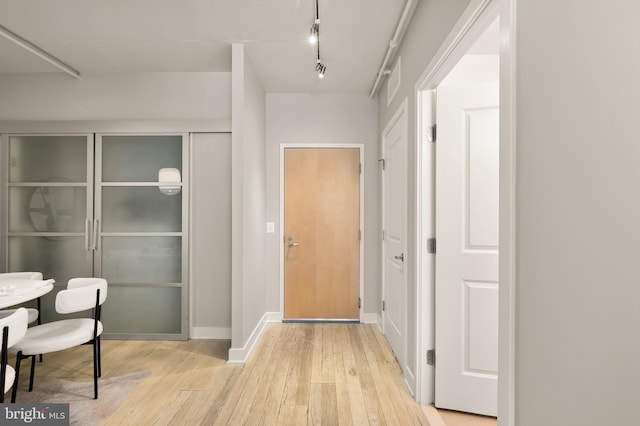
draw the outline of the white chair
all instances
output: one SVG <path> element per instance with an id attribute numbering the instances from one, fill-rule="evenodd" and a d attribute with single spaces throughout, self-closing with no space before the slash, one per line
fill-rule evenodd
<path id="1" fill-rule="evenodd" d="M 43 274 L 39 272 L 13 272 L 11 273 L 0 273 L 0 282 L 8 280 L 16 281 L 23 280 L 34 280 L 43 281 Z M 37 321 L 38 324 L 41 324 L 41 318 L 40 314 L 41 308 L 41 303 L 40 298 L 36 298 L 37 308 L 26 308 L 28 312 L 28 323 L 30 324 Z M 4 309 L 0 311 L 0 318 L 8 316 L 14 313 L 17 309 Z"/>
<path id="2" fill-rule="evenodd" d="M 101 307 L 107 296 L 107 281 L 101 278 L 76 278 L 69 281 L 66 289 L 59 292 L 56 297 L 55 304 L 56 313 L 67 314 L 93 309 L 91 318 L 79 318 L 60 320 L 32 327 L 28 329 L 24 338 L 11 348 L 11 352 L 16 354 L 16 384 L 19 376 L 21 360 L 31 357 L 31 368 L 29 388 L 32 392 L 35 368 L 35 355 L 60 351 L 85 344 L 92 344 L 93 348 L 94 374 L 94 399 L 98 399 L 98 379 L 101 375 L 100 336 L 104 328 L 100 321 Z M 14 386 L 11 401 L 15 401 L 18 386 Z"/>
<path id="3" fill-rule="evenodd" d="M 4 395 L 14 385 L 16 375 L 14 369 L 8 365 L 8 348 L 12 347 L 25 336 L 28 324 L 28 311 L 24 308 L 17 308 L 13 314 L 0 319 L 1 341 L 0 366 L 0 387 L 3 391 L 0 395 L 0 403 L 4 403 Z"/>

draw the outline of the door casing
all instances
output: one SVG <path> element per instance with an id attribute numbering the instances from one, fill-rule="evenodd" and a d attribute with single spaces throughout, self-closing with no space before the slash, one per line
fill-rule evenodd
<path id="1" fill-rule="evenodd" d="M 403 126 L 404 138 L 403 156 L 404 168 L 400 191 L 402 191 L 401 216 L 403 221 L 401 231 L 402 245 L 401 249 L 404 256 L 402 263 L 402 275 L 400 285 L 402 291 L 399 302 L 402 312 L 399 348 L 393 348 L 393 338 L 389 342 L 405 376 L 405 381 L 413 394 L 414 390 L 412 385 L 415 379 L 408 381 L 409 377 L 416 376 L 407 363 L 408 331 L 408 298 L 407 273 L 411 264 L 407 249 L 408 239 L 407 214 L 408 210 L 407 181 L 406 169 L 408 161 L 408 101 L 406 97 L 381 132 L 383 158 L 387 153 L 386 148 L 387 138 L 396 125 Z M 384 240 L 381 247 L 381 261 L 382 297 L 386 304 L 389 299 L 390 287 L 387 278 L 387 256 L 396 255 L 396 253 L 387 253 L 386 243 Z M 382 199 L 381 203 L 382 207 L 381 222 L 383 227 L 387 225 L 386 206 L 388 176 L 383 173 L 381 188 Z M 389 330 L 387 308 L 382 312 L 382 329 L 389 341 Z M 382 229 L 386 232 L 385 241 L 388 237 L 388 229 Z"/>
<path id="2" fill-rule="evenodd" d="M 500 245 L 499 348 L 498 418 L 501 426 L 515 425 L 515 329 L 516 257 L 515 210 L 516 143 L 515 100 L 516 95 L 515 78 L 516 45 L 514 37 L 516 32 L 515 11 L 515 0 L 472 0 L 415 85 L 416 97 L 416 186 L 415 190 L 416 208 L 416 264 L 417 326 L 416 359 L 423 360 L 427 350 L 434 348 L 430 344 L 435 328 L 431 303 L 435 280 L 433 269 L 422 255 L 426 248 L 426 239 L 435 235 L 429 233 L 433 228 L 431 213 L 433 209 L 433 188 L 423 182 L 424 176 L 432 172 L 423 166 L 430 163 L 423 157 L 431 155 L 431 151 L 424 148 L 426 131 L 429 124 L 431 95 L 427 92 L 435 89 L 493 20 L 500 15 L 501 50 L 500 55 Z M 416 401 L 424 405 L 432 403 L 434 396 L 434 380 L 433 367 L 419 361 L 417 367 Z"/>
<path id="3" fill-rule="evenodd" d="M 290 148 L 355 148 L 359 150 L 359 161 L 362 166 L 360 176 L 360 209 L 359 226 L 361 231 L 359 269 L 359 295 L 361 302 L 359 312 L 359 316 L 362 320 L 364 309 L 364 253 L 365 249 L 364 216 L 365 212 L 364 195 L 365 190 L 364 181 L 365 166 L 364 163 L 364 144 L 337 144 L 293 143 L 282 143 L 280 146 L 280 183 L 279 228 L 279 259 L 280 295 L 280 308 L 279 312 L 280 318 L 284 318 L 284 212 L 284 157 L 285 149 Z"/>

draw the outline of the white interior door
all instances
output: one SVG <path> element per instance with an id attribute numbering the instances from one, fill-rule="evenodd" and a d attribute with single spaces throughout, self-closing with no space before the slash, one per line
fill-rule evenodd
<path id="1" fill-rule="evenodd" d="M 406 364 L 406 303 L 405 254 L 406 174 L 407 125 L 406 102 L 382 133 L 383 161 L 383 296 L 383 331 L 403 370 Z"/>
<path id="2" fill-rule="evenodd" d="M 498 269 L 499 147 L 499 85 L 496 81 L 446 85 L 437 89 L 438 142 L 436 148 L 436 224 L 437 251 L 436 260 L 436 407 L 493 416 L 497 416 L 498 326 Z"/>

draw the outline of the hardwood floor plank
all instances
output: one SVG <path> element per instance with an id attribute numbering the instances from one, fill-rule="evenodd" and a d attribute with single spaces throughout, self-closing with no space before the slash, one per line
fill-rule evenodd
<path id="1" fill-rule="evenodd" d="M 227 383 L 234 384 L 242 369 L 238 366 L 229 364 L 225 366 L 215 367 L 208 377 L 211 383 L 206 390 L 198 391 L 181 391 L 181 393 L 189 392 L 189 398 L 178 408 L 169 424 L 183 425 L 186 424 L 196 424 L 207 418 L 207 414 L 212 406 L 212 402 L 221 406 L 225 400 L 225 386 Z M 208 373 L 202 372 L 206 375 Z"/>
<path id="2" fill-rule="evenodd" d="M 258 391 L 255 398 L 250 412 L 246 422 L 248 425 L 269 424 L 274 424 L 277 418 L 273 413 L 277 414 L 278 408 L 281 402 L 288 370 L 292 360 L 293 344 L 290 338 L 292 330 L 291 328 L 278 330 L 278 325 L 274 324 L 269 326 L 274 334 L 271 338 L 274 345 L 274 348 L 267 360 L 263 384 Z M 259 356 L 264 356 L 267 354 L 262 354 Z"/>
<path id="3" fill-rule="evenodd" d="M 276 423 L 276 425 L 281 426 L 298 426 L 307 424 L 308 409 L 308 405 L 283 405 L 279 413 Z"/>
<path id="4" fill-rule="evenodd" d="M 310 399 L 308 424 L 315 425 L 338 425 L 337 403 L 335 384 L 325 383 L 312 383 L 310 389 Z"/>
<path id="5" fill-rule="evenodd" d="M 384 353 L 385 348 L 381 348 L 378 341 L 373 334 L 368 332 L 368 328 L 361 326 L 358 330 L 362 338 L 363 345 L 363 349 L 365 356 L 368 360 L 371 367 L 369 373 L 378 390 L 379 401 L 384 422 L 390 424 L 401 424 L 394 407 L 394 405 L 389 393 L 385 391 L 383 373 L 389 367 L 387 363 L 387 357 Z M 401 373 L 398 368 L 397 373 Z"/>
<path id="6" fill-rule="evenodd" d="M 311 366 L 313 359 L 312 351 L 313 345 L 313 335 L 314 333 L 313 324 L 293 324 L 296 331 L 294 339 L 295 343 L 294 352 L 292 358 L 292 365 L 287 376 L 282 405 L 303 405 L 308 406 L 309 402 L 309 391 L 311 376 Z"/>
<path id="7" fill-rule="evenodd" d="M 374 424 L 386 424 L 385 419 L 374 380 L 373 373 L 377 368 L 375 365 L 378 360 L 372 359 L 368 359 L 365 352 L 363 343 L 358 329 L 363 327 L 353 326 L 348 327 L 349 336 L 353 350 L 355 363 L 359 366 L 360 373 L 359 376 L 361 386 L 369 423 Z"/>
<path id="8" fill-rule="evenodd" d="M 345 379 L 347 387 L 347 394 L 350 406 L 351 416 L 351 420 L 353 424 L 368 424 L 366 406 L 360 384 L 358 367 L 355 362 L 353 351 L 349 337 L 347 326 L 343 325 L 337 332 L 338 336 L 338 343 L 342 350 L 342 359 L 337 362 L 343 362 Z"/>
<path id="9" fill-rule="evenodd" d="M 334 327 L 323 327 L 323 324 L 316 324 L 314 332 L 314 340 L 311 383 L 335 383 L 335 359 L 333 347 L 333 333 Z"/>
<path id="10" fill-rule="evenodd" d="M 242 365 L 236 365 L 233 371 L 232 379 L 224 383 L 224 386 L 216 397 L 209 402 L 208 410 L 206 412 L 203 418 L 207 419 L 213 424 L 217 421 L 220 413 L 227 402 L 228 398 L 232 391 L 236 386 L 237 381 L 241 374 L 243 369 Z"/>
<path id="11" fill-rule="evenodd" d="M 340 325 L 333 328 L 333 354 L 335 361 L 335 378 L 337 405 L 338 424 L 343 425 L 347 425 L 351 423 L 353 418 L 351 409 L 351 405 L 349 395 L 349 387 L 347 381 L 347 376 L 343 360 L 344 344 L 344 325 Z"/>
<path id="12" fill-rule="evenodd" d="M 295 342 L 293 336 L 296 328 L 290 327 L 286 324 L 274 324 L 270 326 L 276 328 L 279 332 L 279 339 L 278 343 L 280 350 L 276 357 L 273 361 L 276 365 L 273 379 L 264 406 L 265 424 L 276 424 L 280 412 L 280 408 L 283 403 L 287 377 L 293 361 Z"/>
<path id="13" fill-rule="evenodd" d="M 174 423 L 177 414 L 181 407 L 190 400 L 194 396 L 193 394 L 201 391 L 179 391 L 175 396 L 174 400 L 159 413 L 153 421 L 154 426 L 166 425 Z"/>

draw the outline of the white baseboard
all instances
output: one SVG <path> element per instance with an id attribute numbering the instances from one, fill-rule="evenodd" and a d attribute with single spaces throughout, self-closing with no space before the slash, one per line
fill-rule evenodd
<path id="1" fill-rule="evenodd" d="M 361 323 L 370 324 L 376 324 L 381 333 L 382 331 L 382 317 L 376 313 L 364 313 L 361 319 Z"/>
<path id="2" fill-rule="evenodd" d="M 226 340 L 231 339 L 231 328 L 219 327 L 192 327 L 190 333 L 190 339 L 196 340 L 199 339 L 224 339 Z"/>
<path id="3" fill-rule="evenodd" d="M 408 365 L 406 365 L 404 369 L 404 381 L 412 397 L 415 397 L 415 375 Z"/>
<path id="4" fill-rule="evenodd" d="M 266 312 L 265 314 L 265 318 L 267 322 L 282 322 L 283 318 L 283 314 L 280 312 Z"/>
<path id="5" fill-rule="evenodd" d="M 363 313 L 361 317 L 360 322 L 366 324 L 376 324 L 377 322 L 378 317 L 377 313 Z"/>
<path id="6" fill-rule="evenodd" d="M 260 337 L 264 331 L 267 324 L 271 322 L 280 322 L 282 319 L 282 314 L 278 312 L 266 312 L 257 324 L 244 346 L 241 348 L 230 348 L 229 350 L 228 363 L 246 363 Z"/>

